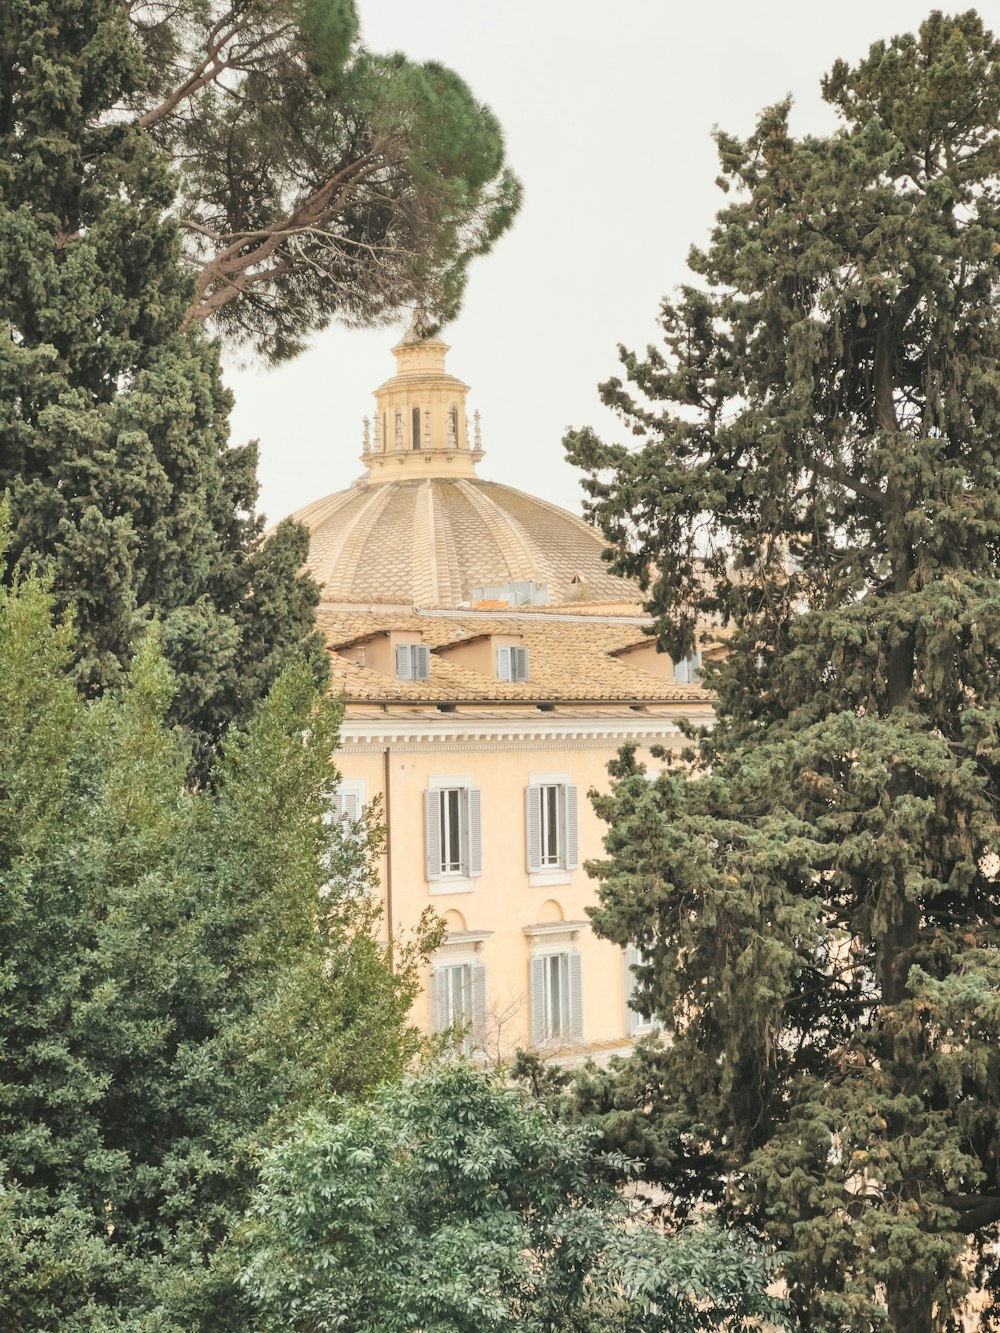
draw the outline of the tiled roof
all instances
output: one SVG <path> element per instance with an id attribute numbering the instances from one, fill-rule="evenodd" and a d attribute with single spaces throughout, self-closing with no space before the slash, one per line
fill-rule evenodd
<path id="1" fill-rule="evenodd" d="M 334 690 L 343 691 L 348 702 L 418 701 L 437 702 L 626 702 L 649 703 L 709 702 L 712 696 L 698 684 L 675 684 L 654 676 L 612 654 L 617 649 L 639 643 L 643 636 L 634 619 L 561 615 L 475 613 L 439 615 L 427 614 L 360 613 L 320 608 L 317 622 L 330 647 Z M 431 648 L 430 679 L 404 682 L 341 657 L 336 650 L 365 637 L 391 631 L 408 633 Z M 523 683 L 505 682 L 459 665 L 450 655 L 435 653 L 434 649 L 478 638 L 485 634 L 517 635 L 529 653 L 529 680 Z"/>
<path id="2" fill-rule="evenodd" d="M 474 478 L 431 477 L 358 486 L 314 502 L 292 516 L 311 531 L 307 566 L 322 587 L 327 601 L 358 604 L 391 603 L 429 607 L 457 607 L 472 600 L 473 589 L 517 581 L 536 581 L 547 585 L 549 604 L 637 603 L 639 594 L 632 583 L 609 574 L 600 535 L 574 514 L 507 486 Z"/>

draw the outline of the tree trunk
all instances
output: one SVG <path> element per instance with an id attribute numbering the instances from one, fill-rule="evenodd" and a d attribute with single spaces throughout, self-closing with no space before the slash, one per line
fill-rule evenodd
<path id="1" fill-rule="evenodd" d="M 910 1268 L 893 1276 L 887 1284 L 888 1326 L 892 1333 L 935 1333 L 934 1305 L 931 1293 L 931 1285 L 916 1268 Z"/>

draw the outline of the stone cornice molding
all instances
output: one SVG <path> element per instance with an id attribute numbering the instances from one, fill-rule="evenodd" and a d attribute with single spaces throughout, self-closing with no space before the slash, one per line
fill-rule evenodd
<path id="1" fill-rule="evenodd" d="M 469 953 L 478 954 L 488 939 L 493 935 L 494 931 L 472 931 L 467 930 L 449 932 L 436 952 L 442 955 L 451 955 Z"/>
<path id="2" fill-rule="evenodd" d="M 659 744 L 679 739 L 682 735 L 676 718 L 636 713 L 628 716 L 588 718 L 582 716 L 486 718 L 449 714 L 394 718 L 391 714 L 369 717 L 345 716 L 341 727 L 340 752 L 364 753 L 395 749 L 422 751 L 457 751 L 547 747 L 569 749 Z M 695 723 L 711 723 L 711 709 L 685 711 L 683 717 Z"/>
<path id="3" fill-rule="evenodd" d="M 523 932 L 534 945 L 575 942 L 582 931 L 588 928 L 590 922 L 572 920 L 569 921 L 541 922 L 522 927 Z"/>

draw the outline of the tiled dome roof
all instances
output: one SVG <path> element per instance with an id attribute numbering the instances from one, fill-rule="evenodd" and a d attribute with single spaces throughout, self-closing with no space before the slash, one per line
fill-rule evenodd
<path id="1" fill-rule="evenodd" d="M 389 604 L 434 608 L 454 608 L 473 601 L 475 590 L 528 581 L 546 585 L 548 604 L 637 603 L 641 597 L 634 583 L 612 576 L 602 557 L 603 543 L 599 534 L 577 517 L 553 505 L 512 488 L 475 477 L 430 476 L 358 486 L 314 502 L 293 515 L 311 534 L 308 568 L 323 588 L 323 600 L 336 603 Z"/>
<path id="2" fill-rule="evenodd" d="M 503 604 L 510 583 L 545 584 L 545 593 L 529 599 L 551 605 L 610 603 L 638 604 L 641 597 L 635 584 L 612 576 L 602 558 L 603 544 L 598 533 L 572 514 L 515 489 L 479 479 L 475 469 L 483 455 L 479 414 L 466 415 L 467 385 L 446 371 L 447 344 L 437 338 L 422 338 L 415 327 L 393 349 L 397 372 L 376 390 L 374 419 L 365 418 L 362 459 L 367 472 L 356 486 L 312 503 L 292 516 L 309 529 L 311 538 L 308 568 L 321 585 L 326 602 L 450 609 L 493 598 Z"/>

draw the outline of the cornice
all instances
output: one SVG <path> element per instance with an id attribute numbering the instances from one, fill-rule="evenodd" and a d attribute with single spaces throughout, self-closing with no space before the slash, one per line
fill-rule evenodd
<path id="1" fill-rule="evenodd" d="M 449 715 L 394 719 L 391 715 L 361 718 L 345 717 L 341 729 L 339 752 L 372 753 L 392 749 L 405 749 L 413 752 L 462 751 L 500 751 L 513 748 L 555 748 L 578 749 L 654 744 L 682 736 L 677 718 L 636 714 L 618 718 L 554 717 L 479 718 Z M 711 723 L 711 709 L 701 714 L 688 710 L 682 716 L 695 723 Z"/>
<path id="2" fill-rule="evenodd" d="M 524 935 L 536 945 L 549 945 L 559 943 L 571 943 L 577 940 L 581 932 L 587 930 L 590 923 L 586 921 L 573 920 L 569 921 L 541 922 L 522 927 Z"/>

